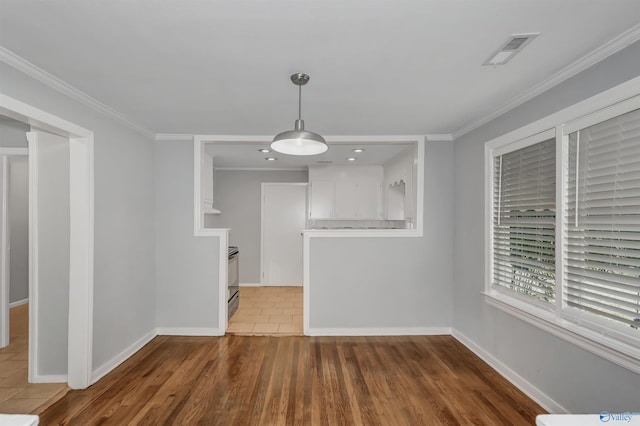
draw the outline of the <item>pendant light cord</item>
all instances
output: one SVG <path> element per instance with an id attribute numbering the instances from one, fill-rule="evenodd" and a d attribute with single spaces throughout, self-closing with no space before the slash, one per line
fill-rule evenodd
<path id="1" fill-rule="evenodd" d="M 299 115 L 298 119 L 301 120 L 301 91 L 302 85 L 298 85 L 299 89 Z"/>

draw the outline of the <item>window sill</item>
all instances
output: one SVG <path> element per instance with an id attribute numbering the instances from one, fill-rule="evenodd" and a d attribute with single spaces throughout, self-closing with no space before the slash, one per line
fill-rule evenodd
<path id="1" fill-rule="evenodd" d="M 497 292 L 483 293 L 488 304 L 525 322 L 541 329 L 574 345 L 634 372 L 640 375 L 640 349 L 603 334 L 562 319 L 557 318 L 554 313 L 531 306 L 526 303 Z"/>

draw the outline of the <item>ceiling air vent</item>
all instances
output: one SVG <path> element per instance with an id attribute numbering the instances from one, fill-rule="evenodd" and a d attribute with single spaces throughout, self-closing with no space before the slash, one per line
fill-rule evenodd
<path id="1" fill-rule="evenodd" d="M 488 65 L 492 66 L 503 65 L 509 61 L 535 38 L 541 33 L 528 33 L 526 34 L 517 34 L 511 35 L 509 39 L 482 64 L 486 66 Z"/>

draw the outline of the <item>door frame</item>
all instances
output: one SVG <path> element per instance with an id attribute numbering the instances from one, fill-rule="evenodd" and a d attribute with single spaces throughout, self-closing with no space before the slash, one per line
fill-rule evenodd
<path id="1" fill-rule="evenodd" d="M 78 389 L 86 388 L 91 384 L 92 362 L 93 327 L 94 247 L 94 135 L 91 131 L 13 98 L 0 93 L 0 114 L 28 124 L 33 128 L 52 133 L 69 139 L 70 149 L 70 245 L 68 346 L 68 362 L 67 375 L 51 376 L 38 374 L 38 313 L 39 309 L 38 290 L 39 289 L 37 259 L 38 255 L 37 202 L 37 167 L 38 149 L 37 134 L 28 131 L 29 151 L 29 308 L 29 353 L 28 370 L 29 382 L 36 383 L 66 381 L 71 388 Z M 3 305 L 0 309 L 7 309 Z"/>
<path id="2" fill-rule="evenodd" d="M 261 224 L 260 233 L 261 237 L 260 244 L 260 285 L 265 287 L 265 274 L 264 253 L 265 249 L 264 245 L 265 237 L 265 197 L 265 188 L 269 186 L 303 186 L 308 188 L 308 183 L 300 182 L 261 182 Z M 308 207 L 309 198 L 307 189 L 307 191 L 305 203 L 307 211 Z M 302 228 L 299 232 L 303 232 Z M 306 213 L 305 215 L 305 222 L 306 220 Z M 301 250 L 302 252 L 302 245 Z"/>
<path id="3" fill-rule="evenodd" d="M 9 313 L 10 307 L 10 293 L 9 272 L 8 268 L 10 262 L 8 248 L 9 241 L 8 230 L 8 220 L 7 216 L 8 210 L 8 162 L 6 156 L 2 156 L 0 161 L 2 162 L 2 174 L 1 203 L 0 208 L 2 211 L 2 217 L 1 222 L 2 234 L 0 244 L 0 262 L 2 266 L 2 272 L 0 275 L 0 348 L 6 347 L 10 342 L 10 330 L 9 323 L 10 317 Z"/>

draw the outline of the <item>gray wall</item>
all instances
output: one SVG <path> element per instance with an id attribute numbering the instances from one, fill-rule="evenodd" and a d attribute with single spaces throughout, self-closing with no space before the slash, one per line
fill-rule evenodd
<path id="1" fill-rule="evenodd" d="M 156 212 L 155 217 L 156 235 L 156 268 L 157 286 L 156 291 L 157 327 L 177 327 L 218 328 L 218 273 L 219 237 L 194 237 L 193 188 L 193 143 L 182 141 L 164 141 L 156 143 L 155 153 L 156 169 Z"/>
<path id="2" fill-rule="evenodd" d="M 10 302 L 20 301 L 29 298 L 29 267 L 28 250 L 29 246 L 28 231 L 28 162 L 28 156 L 12 156 L 9 160 L 9 218 L 10 240 Z"/>
<path id="3" fill-rule="evenodd" d="M 71 99 L 4 63 L 0 63 L 0 92 L 93 131 L 95 139 L 95 235 L 93 370 L 108 362 L 155 328 L 155 265 L 154 176 L 154 142 L 152 136 L 146 136 L 90 108 Z"/>
<path id="4" fill-rule="evenodd" d="M 310 328 L 426 327 L 450 327 L 452 319 L 452 271 L 453 265 L 452 230 L 452 173 L 453 147 L 450 143 L 428 142 L 425 150 L 424 237 L 417 238 L 312 238 L 310 250 L 311 309 L 310 314 Z"/>
<path id="5" fill-rule="evenodd" d="M 28 160 L 27 156 L 9 156 L 9 208 L 10 250 L 10 303 L 23 300 L 28 298 Z M 0 116 L 0 147 L 23 148 L 27 147 L 26 133 L 31 129 L 28 125 L 4 116 Z"/>
<path id="6" fill-rule="evenodd" d="M 30 127 L 26 124 L 4 116 L 0 116 L 0 147 L 9 147 L 16 148 L 14 147 L 26 148 L 28 145 L 25 134 L 30 130 Z"/>
<path id="7" fill-rule="evenodd" d="M 37 167 L 38 179 L 38 249 L 39 305 L 38 320 L 39 324 L 38 343 L 38 374 L 46 375 L 67 374 L 68 347 L 69 270 L 69 243 L 70 213 L 69 202 L 70 198 L 69 147 L 68 139 L 43 132 L 37 132 L 39 151 Z"/>
<path id="8" fill-rule="evenodd" d="M 526 103 L 455 141 L 454 206 L 454 309 L 453 324 L 455 328 L 568 410 L 578 413 L 597 413 L 603 410 L 613 411 L 638 410 L 640 376 L 568 343 L 487 305 L 483 300 L 484 276 L 484 142 L 546 116 L 616 85 L 640 74 L 640 41 L 632 45 Z"/>
<path id="9" fill-rule="evenodd" d="M 214 206 L 223 212 L 219 215 L 209 215 L 204 226 L 216 228 L 230 228 L 230 244 L 238 246 L 241 252 L 240 257 L 240 283 L 260 283 L 261 213 L 261 182 L 308 182 L 308 171 L 242 171 L 216 170 L 214 174 Z"/>

